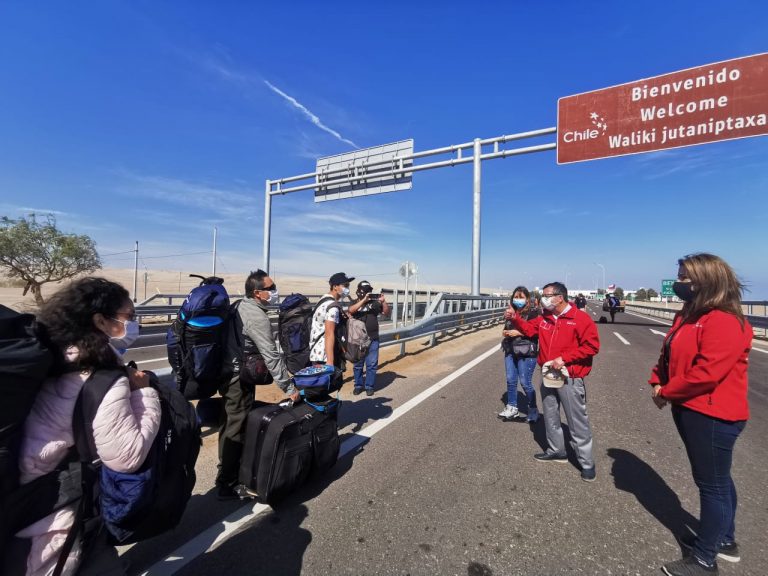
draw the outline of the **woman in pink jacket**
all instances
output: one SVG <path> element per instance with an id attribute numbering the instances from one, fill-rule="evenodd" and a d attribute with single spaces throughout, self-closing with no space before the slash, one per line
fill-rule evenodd
<path id="1" fill-rule="evenodd" d="M 93 370 L 114 368 L 124 364 L 116 349 L 127 348 L 139 333 L 134 308 L 127 291 L 121 286 L 101 278 L 84 278 L 58 291 L 42 309 L 38 318 L 58 353 L 60 363 L 55 376 L 45 382 L 26 421 L 19 465 L 22 485 L 56 469 L 74 444 L 73 415 L 79 393 Z M 127 377 L 119 378 L 105 396 L 96 413 L 93 423 L 93 436 L 97 452 L 102 462 L 114 471 L 130 473 L 139 468 L 150 450 L 160 424 L 161 410 L 159 398 L 155 390 L 149 387 L 148 375 L 127 367 Z M 65 540 L 75 518 L 76 503 L 56 511 L 15 534 L 27 549 L 25 573 L 29 576 L 52 575 Z M 110 574 L 126 573 L 114 548 L 107 545 L 105 534 L 99 534 L 86 545 L 78 539 L 64 565 L 63 575 L 91 573 Z"/>

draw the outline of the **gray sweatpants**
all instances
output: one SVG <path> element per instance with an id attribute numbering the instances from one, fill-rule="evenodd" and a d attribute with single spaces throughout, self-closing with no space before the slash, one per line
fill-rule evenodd
<path id="1" fill-rule="evenodd" d="M 592 434 L 586 407 L 586 393 L 583 378 L 569 378 L 561 388 L 549 388 L 541 384 L 541 394 L 544 420 L 549 451 L 559 454 L 566 454 L 563 433 L 560 416 L 560 406 L 562 405 L 569 429 L 572 447 L 582 468 L 594 468 L 594 461 L 592 453 Z"/>

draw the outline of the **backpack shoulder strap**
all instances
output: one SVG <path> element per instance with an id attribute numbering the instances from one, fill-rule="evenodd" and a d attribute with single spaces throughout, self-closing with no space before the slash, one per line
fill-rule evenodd
<path id="1" fill-rule="evenodd" d="M 93 421 L 97 411 L 108 391 L 119 378 L 128 375 L 123 367 L 105 370 L 95 370 L 84 383 L 76 404 L 73 422 L 73 430 L 75 434 L 76 446 L 80 455 L 81 460 L 85 460 L 84 455 L 91 461 L 98 459 L 93 433 Z"/>
<path id="2" fill-rule="evenodd" d="M 320 307 L 320 306 L 326 302 L 335 300 L 329 296 L 323 296 L 318 302 L 315 306 L 311 317 L 314 317 L 314 315 Z M 316 339 L 310 343 L 309 350 L 311 351 L 319 341 L 324 335 L 323 331 Z M 341 307 L 339 303 L 335 301 L 333 303 L 329 304 L 328 308 L 334 307 L 338 307 L 341 315 Z"/>

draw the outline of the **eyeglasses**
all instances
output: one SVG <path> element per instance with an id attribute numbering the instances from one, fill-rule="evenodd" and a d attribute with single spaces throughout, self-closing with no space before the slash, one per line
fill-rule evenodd
<path id="1" fill-rule="evenodd" d="M 559 293 L 553 293 L 555 292 L 547 294 L 543 293 L 542 292 L 542 297 L 546 297 L 563 296 Z"/>
<path id="2" fill-rule="evenodd" d="M 134 313 L 120 312 L 116 312 L 115 315 L 118 316 L 124 316 L 128 318 L 125 321 L 136 321 L 138 316 Z M 124 320 L 120 320 L 119 318 L 114 318 L 112 319 L 119 322 L 123 322 Z"/>
<path id="3" fill-rule="evenodd" d="M 262 288 L 261 291 L 272 291 L 276 290 L 276 285 L 273 283 L 271 286 L 265 287 Z"/>

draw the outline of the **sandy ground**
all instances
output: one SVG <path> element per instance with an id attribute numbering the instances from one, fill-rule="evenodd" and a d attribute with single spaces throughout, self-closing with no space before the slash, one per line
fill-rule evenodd
<path id="1" fill-rule="evenodd" d="M 140 272 L 137 284 L 137 301 L 141 302 L 158 293 L 186 294 L 199 283 L 199 279 L 191 278 L 185 272 L 156 270 L 148 273 L 145 286 L 144 274 Z M 293 292 L 299 292 L 306 295 L 323 295 L 328 289 L 327 276 L 279 276 L 274 278 L 281 295 L 287 295 Z M 32 294 L 22 295 L 23 289 L 0 287 L 0 303 L 17 310 L 34 311 L 36 307 Z M 95 274 L 120 283 L 132 294 L 133 290 L 133 269 L 112 269 L 106 268 Z M 219 274 L 225 281 L 225 286 L 231 295 L 241 295 L 246 274 Z M 419 286 L 419 290 L 429 289 L 433 292 L 465 293 L 470 288 L 465 285 L 435 285 L 427 287 Z M 376 289 L 403 289 L 403 283 L 396 284 L 384 282 L 380 283 L 375 279 L 369 279 Z M 42 291 L 44 298 L 48 297 L 61 287 L 62 283 L 50 283 L 44 285 Z M 355 282 L 364 279 L 359 277 Z"/>

